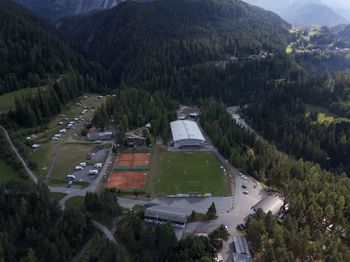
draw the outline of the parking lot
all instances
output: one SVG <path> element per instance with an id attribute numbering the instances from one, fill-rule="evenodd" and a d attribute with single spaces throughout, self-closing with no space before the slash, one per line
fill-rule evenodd
<path id="1" fill-rule="evenodd" d="M 104 149 L 94 148 L 90 153 L 86 164 L 85 160 L 81 161 L 80 163 L 76 163 L 76 167 L 75 169 L 70 175 L 76 177 L 75 181 L 79 182 L 92 183 L 100 173 L 102 168 L 102 166 L 98 167 L 95 166 L 96 163 L 103 165 L 106 158 L 108 154 L 109 149 Z M 99 174 L 89 174 L 90 169 L 91 170 L 97 170 Z M 80 170 L 76 168 L 81 168 Z M 70 179 L 67 176 L 68 180 Z"/>
<path id="2" fill-rule="evenodd" d="M 96 179 L 97 175 L 91 175 L 89 174 L 89 170 L 98 170 L 100 173 L 101 168 L 97 168 L 93 165 L 87 165 L 85 168 L 84 166 L 82 170 L 75 170 L 70 174 L 76 177 L 76 181 L 83 182 L 85 182 L 90 183 Z"/>

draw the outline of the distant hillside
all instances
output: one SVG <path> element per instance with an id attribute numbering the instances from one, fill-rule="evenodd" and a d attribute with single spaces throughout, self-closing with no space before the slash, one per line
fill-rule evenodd
<path id="1" fill-rule="evenodd" d="M 88 62 L 75 52 L 57 31 L 56 29 L 42 21 L 20 6 L 10 1 L 4 0 L 0 0 L 0 85 L 0 94 L 5 93 L 30 86 L 36 86 L 42 84 L 49 78 L 55 79 L 68 72 L 74 71 L 75 73 L 92 76 L 99 74 L 101 68 L 94 65 Z"/>
<path id="2" fill-rule="evenodd" d="M 347 20 L 339 15 L 334 11 L 330 8 L 324 5 L 320 4 L 313 4 L 308 4 L 300 5 L 291 7 L 281 13 L 281 16 L 291 23 L 297 25 L 309 25 L 314 24 L 332 26 L 347 22 Z"/>
<path id="3" fill-rule="evenodd" d="M 342 30 L 338 33 L 341 37 L 350 38 L 350 25 L 347 25 L 347 26 L 342 29 L 344 30 Z"/>
<path id="4" fill-rule="evenodd" d="M 276 15 L 257 7 L 253 7 L 239 0 L 158 0 L 143 4 L 128 1 L 112 9 L 85 16 L 67 18 L 60 23 L 59 29 L 69 38 L 90 58 L 112 68 L 113 74 L 118 82 L 136 76 L 149 77 L 168 74 L 183 67 L 190 66 L 200 63 L 222 59 L 234 56 L 257 54 L 263 50 L 283 53 L 287 43 L 289 25 Z"/>
<path id="5" fill-rule="evenodd" d="M 17 2 L 28 8 L 38 14 L 42 16 L 51 20 L 55 20 L 62 17 L 67 16 L 81 14 L 89 13 L 93 10 L 100 9 L 106 9 L 111 8 L 126 0 L 14 0 Z M 138 0 L 141 1 L 147 1 L 145 0 Z"/>
<path id="6" fill-rule="evenodd" d="M 253 5 L 259 6 L 265 9 L 275 12 L 288 22 L 296 25 L 305 26 L 314 24 L 332 26 L 343 23 L 346 23 L 347 21 L 344 17 L 340 15 L 340 12 L 334 11 L 337 6 L 334 6 L 334 9 L 318 0 L 282 0 L 278 1 L 274 0 L 244 0 L 244 1 Z"/>

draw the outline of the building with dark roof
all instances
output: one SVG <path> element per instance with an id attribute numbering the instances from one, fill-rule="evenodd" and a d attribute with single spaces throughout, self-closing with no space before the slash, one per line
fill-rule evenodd
<path id="1" fill-rule="evenodd" d="M 168 222 L 170 222 L 173 227 L 184 228 L 185 228 L 186 223 L 187 219 L 187 212 L 184 210 L 167 206 L 159 205 L 156 206 L 148 207 L 145 212 L 144 217 L 144 221 L 148 223 L 157 224 L 164 224 Z"/>
<path id="2" fill-rule="evenodd" d="M 196 107 L 190 107 L 185 105 L 181 105 L 177 111 L 176 109 L 177 119 L 179 120 L 194 119 L 198 119 L 198 118 L 200 115 L 200 109 Z"/>
<path id="3" fill-rule="evenodd" d="M 114 136 L 114 132 L 110 131 L 105 131 L 107 132 L 89 132 L 87 135 L 87 139 L 88 141 L 101 140 L 111 140 Z"/>
<path id="4" fill-rule="evenodd" d="M 253 262 L 249 249 L 248 243 L 245 237 L 241 236 L 235 236 L 233 239 L 234 248 L 233 257 L 233 261 L 236 262 Z"/>

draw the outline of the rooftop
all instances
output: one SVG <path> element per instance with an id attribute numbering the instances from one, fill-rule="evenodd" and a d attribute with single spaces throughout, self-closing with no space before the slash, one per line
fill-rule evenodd
<path id="1" fill-rule="evenodd" d="M 266 213 L 268 213 L 270 210 L 272 214 L 276 216 L 279 214 L 280 210 L 284 203 L 283 200 L 277 197 L 273 196 L 268 196 L 259 202 L 254 206 L 252 207 L 256 212 L 259 208 L 261 209 Z"/>
<path id="2" fill-rule="evenodd" d="M 205 139 L 198 126 L 196 122 L 195 121 L 185 120 L 178 120 L 170 123 L 174 142 L 177 141 L 187 139 L 194 139 L 198 140 L 205 141 Z"/>
<path id="3" fill-rule="evenodd" d="M 187 212 L 184 210 L 167 206 L 161 205 L 156 205 L 158 206 L 153 206 L 146 209 L 145 213 L 145 217 L 159 218 L 160 219 L 185 223 L 187 218 Z"/>
<path id="4" fill-rule="evenodd" d="M 251 262 L 253 261 L 250 254 L 248 243 L 245 237 L 241 236 L 235 236 L 233 239 L 234 246 L 235 252 L 233 252 L 233 257 L 235 262 Z"/>

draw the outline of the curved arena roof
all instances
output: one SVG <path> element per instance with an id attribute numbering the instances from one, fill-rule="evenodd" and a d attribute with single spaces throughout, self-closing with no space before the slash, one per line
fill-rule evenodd
<path id="1" fill-rule="evenodd" d="M 205 139 L 198 126 L 196 122 L 188 120 L 177 120 L 179 121 L 174 121 L 170 123 L 172 132 L 172 135 L 174 142 L 187 139 L 193 139 L 198 140 L 205 141 Z"/>

